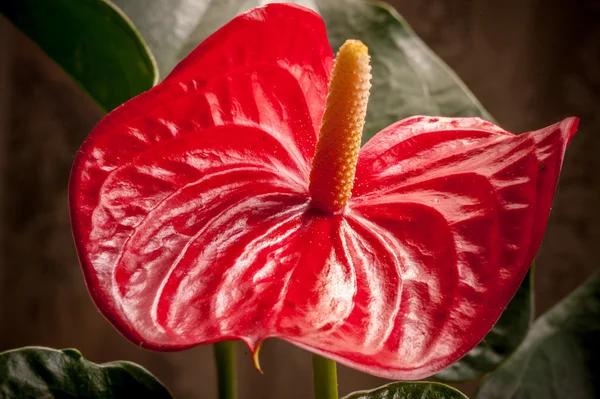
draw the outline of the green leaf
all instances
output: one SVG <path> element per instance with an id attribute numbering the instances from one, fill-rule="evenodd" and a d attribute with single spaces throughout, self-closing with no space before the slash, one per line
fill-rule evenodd
<path id="1" fill-rule="evenodd" d="M 478 345 L 460 360 L 434 376 L 436 380 L 448 382 L 458 382 L 472 380 L 497 369 L 508 357 L 512 355 L 524 339 L 532 323 L 533 310 L 533 280 L 534 266 L 532 266 L 519 289 L 494 327 Z"/>
<path id="2" fill-rule="evenodd" d="M 600 274 L 596 274 L 569 296 L 537 320 L 517 352 L 496 371 L 485 378 L 477 395 L 478 399 L 519 399 L 544 398 L 594 399 L 599 397 L 600 389 Z"/>
<path id="3" fill-rule="evenodd" d="M 168 399 L 172 397 L 168 390 L 149 372 L 136 364 L 124 361 L 112 362 L 99 365 L 85 360 L 76 349 L 57 350 L 38 347 L 28 347 L 0 353 L 0 398 L 83 398 L 90 399 L 121 398 L 125 399 L 136 398 Z"/>
<path id="4" fill-rule="evenodd" d="M 129 99 L 150 88 L 157 82 L 158 74 L 153 57 L 132 24 L 125 15 L 110 2 L 102 0 L 2 0 L 0 10 L 7 18 L 30 38 L 81 85 L 83 89 L 105 110 L 111 110 Z"/>
<path id="5" fill-rule="evenodd" d="M 331 45 L 335 49 L 339 48 L 345 40 L 355 38 L 364 42 L 369 49 L 372 66 L 372 86 L 363 138 L 364 143 L 380 130 L 397 121 L 413 115 L 464 116 L 477 116 L 487 119 L 492 118 L 456 76 L 416 35 L 408 25 L 393 8 L 383 3 L 374 3 L 357 0 L 346 2 L 331 0 L 316 0 L 317 10 L 325 20 Z"/>
<path id="6" fill-rule="evenodd" d="M 443 384 L 431 382 L 396 382 L 368 391 L 355 392 L 341 399 L 468 399 L 464 394 L 453 388 Z"/>

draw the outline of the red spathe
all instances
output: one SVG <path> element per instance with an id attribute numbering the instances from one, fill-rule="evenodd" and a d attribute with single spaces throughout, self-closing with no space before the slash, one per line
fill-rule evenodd
<path id="1" fill-rule="evenodd" d="M 74 162 L 69 189 L 73 233 L 89 291 L 100 311 L 132 342 L 154 350 L 177 350 L 225 339 L 240 338 L 254 350 L 267 337 L 278 337 L 368 373 L 397 380 L 419 379 L 432 375 L 459 359 L 478 343 L 491 328 L 520 285 L 541 243 L 565 149 L 578 124 L 574 117 L 540 130 L 516 136 L 478 118 L 410 117 L 383 130 L 360 150 L 352 199 L 342 213 L 326 214 L 312 209 L 308 189 L 310 168 L 324 107 L 333 58 L 322 19 L 311 11 L 291 5 L 268 5 L 239 16 L 200 45 L 161 84 L 121 106 L 101 121 L 83 144 Z"/>

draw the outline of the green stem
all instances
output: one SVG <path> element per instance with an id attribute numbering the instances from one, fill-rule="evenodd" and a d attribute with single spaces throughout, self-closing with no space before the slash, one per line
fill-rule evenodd
<path id="1" fill-rule="evenodd" d="M 213 345 L 215 361 L 217 369 L 218 389 L 218 399 L 237 399 L 237 385 L 235 373 L 235 354 L 234 341 L 222 341 L 216 343 Z"/>
<path id="2" fill-rule="evenodd" d="M 322 357 L 315 354 L 313 354 L 313 367 L 314 389 L 315 399 L 338 399 L 338 388 L 337 379 L 336 362 Z"/>

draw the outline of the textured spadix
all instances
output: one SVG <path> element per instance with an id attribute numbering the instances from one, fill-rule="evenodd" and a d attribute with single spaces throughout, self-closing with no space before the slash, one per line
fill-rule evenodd
<path id="1" fill-rule="evenodd" d="M 313 201 L 313 205 L 327 212 L 335 212 L 346 206 L 351 194 L 367 108 L 370 87 L 371 71 L 367 47 L 361 41 L 347 40 L 340 49 L 336 57 L 329 84 L 325 110 L 311 169 L 309 189 Z"/>
<path id="2" fill-rule="evenodd" d="M 294 6 L 275 4 L 253 10 L 233 20 L 193 51 L 160 85 L 126 103 L 102 120 L 83 144 L 74 163 L 70 185 L 70 203 L 73 232 L 88 288 L 98 308 L 129 340 L 155 350 L 176 350 L 225 339 L 240 338 L 254 350 L 263 339 L 276 336 L 369 373 L 394 379 L 414 379 L 429 376 L 463 356 L 488 332 L 522 281 L 542 239 L 566 145 L 577 128 L 574 117 L 545 128 L 516 136 L 478 118 L 453 119 L 418 116 L 393 124 L 371 139 L 359 152 L 352 195 L 341 212 L 330 213 L 312 208 L 309 187 L 311 164 L 322 120 L 333 57 L 322 20 L 313 12 Z"/>

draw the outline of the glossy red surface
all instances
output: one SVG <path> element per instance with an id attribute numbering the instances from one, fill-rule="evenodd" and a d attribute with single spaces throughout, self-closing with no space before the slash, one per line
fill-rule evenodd
<path id="1" fill-rule="evenodd" d="M 158 86 L 119 107 L 100 122 L 81 147 L 74 164 L 70 184 L 71 218 L 77 249 L 91 296 L 102 313 L 132 342 L 154 350 L 176 350 L 225 339 L 240 338 L 254 350 L 266 337 L 279 337 L 363 371 L 391 379 L 416 379 L 429 376 L 457 360 L 484 337 L 518 288 L 542 240 L 566 146 L 578 123 L 574 117 L 540 130 L 516 136 L 477 118 L 450 119 L 417 116 L 398 122 L 378 134 L 361 149 L 352 199 L 342 213 L 324 214 L 311 208 L 308 190 L 309 171 L 322 115 L 333 58 L 322 20 L 312 12 L 295 6 L 269 5 L 236 18 L 202 44 Z"/>

